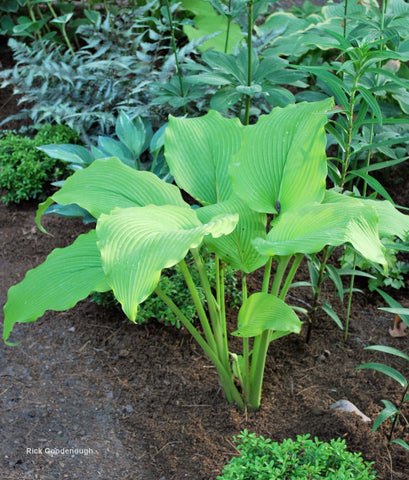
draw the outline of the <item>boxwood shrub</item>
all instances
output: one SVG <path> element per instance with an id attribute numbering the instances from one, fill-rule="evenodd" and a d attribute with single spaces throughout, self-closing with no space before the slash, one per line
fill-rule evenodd
<path id="1" fill-rule="evenodd" d="M 320 441 L 316 438 L 312 441 L 309 434 L 298 436 L 296 440 L 287 439 L 280 443 L 264 438 L 253 433 L 249 434 L 246 430 L 234 439 L 241 456 L 233 457 L 223 470 L 222 475 L 217 477 L 217 480 L 341 480 L 373 480 L 378 478 L 376 472 L 372 470 L 372 464 L 363 461 L 360 453 L 351 453 L 346 450 L 345 440 L 333 439 L 329 443 Z"/>
<path id="2" fill-rule="evenodd" d="M 0 179 L 1 201 L 7 204 L 11 202 L 18 203 L 24 200 L 36 199 L 44 200 L 49 192 L 47 190 L 51 183 L 62 179 L 72 173 L 68 170 L 63 162 L 51 158 L 36 148 L 42 145 L 56 143 L 77 143 L 78 139 L 77 132 L 68 127 L 61 125 L 53 125 L 46 124 L 32 137 L 12 132 L 6 132 L 0 136 Z"/>

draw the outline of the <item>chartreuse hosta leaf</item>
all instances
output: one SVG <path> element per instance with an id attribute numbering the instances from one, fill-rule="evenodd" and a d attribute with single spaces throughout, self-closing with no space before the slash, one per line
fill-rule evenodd
<path id="1" fill-rule="evenodd" d="M 327 245 L 336 246 L 349 242 L 366 258 L 377 263 L 386 264 L 383 252 L 383 247 L 379 239 L 377 227 L 378 218 L 374 207 L 363 205 L 358 199 L 355 204 L 351 203 L 346 206 L 339 203 L 308 205 L 297 210 L 292 210 L 279 215 L 272 223 L 272 228 L 268 234 L 266 240 L 256 239 L 253 244 L 259 252 L 266 255 L 277 256 L 291 255 L 297 253 L 309 254 L 318 252 Z"/>
<path id="2" fill-rule="evenodd" d="M 169 124 L 165 134 L 165 156 L 171 172 L 179 186 L 204 205 L 220 202 L 229 199 L 232 193 L 232 187 L 228 172 L 228 168 L 232 155 L 238 151 L 241 146 L 243 127 L 238 119 L 227 119 L 223 117 L 216 111 L 210 111 L 206 116 L 191 119 L 170 117 Z"/>
<path id="3" fill-rule="evenodd" d="M 242 134 L 242 149 L 233 157 L 230 169 L 234 192 L 244 200 L 252 209 L 260 212 L 277 213 L 278 207 L 283 211 L 302 206 L 308 203 L 321 202 L 324 196 L 327 167 L 325 151 L 326 141 L 324 126 L 327 120 L 326 113 L 333 105 L 332 99 L 319 102 L 290 105 L 284 108 L 274 108 L 269 115 L 261 116 L 256 125 L 246 126 Z"/>
<path id="4" fill-rule="evenodd" d="M 277 333 L 277 336 L 282 336 L 291 333 L 300 333 L 301 327 L 301 323 L 292 308 L 279 298 L 273 295 L 261 292 L 259 292 L 250 296 L 244 303 L 239 311 L 238 320 L 238 330 L 232 333 L 233 335 L 243 337 L 254 337 L 259 335 L 266 330 L 271 330 Z"/>
<path id="5" fill-rule="evenodd" d="M 202 222 L 207 222 L 217 215 L 229 213 L 230 214 L 238 213 L 239 219 L 236 229 L 231 234 L 216 238 L 209 236 L 205 237 L 205 242 L 209 249 L 215 253 L 226 263 L 238 270 L 248 273 L 252 272 L 266 263 L 267 257 L 257 252 L 251 242 L 258 237 L 265 238 L 266 234 L 266 226 L 267 218 L 265 214 L 259 213 L 252 210 L 238 196 L 221 203 L 200 208 L 196 211 L 199 218 Z"/>
<path id="6" fill-rule="evenodd" d="M 79 301 L 85 298 L 93 291 L 106 291 L 111 290 L 105 280 L 105 275 L 102 268 L 100 253 L 96 244 L 96 232 L 93 230 L 86 234 L 80 235 L 72 245 L 62 249 L 55 249 L 41 265 L 29 271 L 21 282 L 9 289 L 7 302 L 4 308 L 5 320 L 4 319 L 3 339 L 7 341 L 15 323 L 20 322 L 32 322 L 44 314 L 46 310 L 62 311 L 71 308 Z"/>
<path id="7" fill-rule="evenodd" d="M 390 236 L 396 236 L 403 240 L 407 239 L 409 235 L 409 216 L 401 213 L 388 201 L 374 200 L 362 198 L 358 198 L 364 205 L 368 205 L 372 207 L 376 210 L 379 220 L 379 233 L 381 237 Z M 325 195 L 325 202 L 329 202 L 334 203 L 338 202 L 343 204 L 345 208 L 350 204 L 357 201 L 357 198 L 343 195 L 332 190 L 328 190 Z"/>
<path id="8" fill-rule="evenodd" d="M 87 169 L 79 170 L 66 180 L 62 188 L 51 197 L 54 202 L 64 205 L 76 203 L 97 219 L 102 213 L 108 213 L 116 207 L 123 208 L 137 206 L 144 206 L 149 204 L 162 205 L 170 204 L 172 205 L 187 206 L 183 199 L 178 188 L 161 180 L 151 172 L 139 171 L 125 165 L 116 157 L 94 161 Z M 50 202 L 45 202 L 43 211 L 49 206 Z"/>
<path id="9" fill-rule="evenodd" d="M 199 246 L 202 242 L 204 236 L 210 234 L 215 237 L 231 233 L 238 221 L 238 215 L 221 215 L 204 224 L 199 220 L 194 210 L 186 207 L 174 206 L 151 206 L 122 209 L 116 209 L 109 215 L 102 214 L 97 225 L 98 246 L 101 252 L 102 261 L 107 280 L 124 311 L 130 320 L 135 321 L 138 305 L 146 299 L 153 291 L 158 283 L 162 269 L 170 267 L 181 261 L 186 255 L 189 249 Z"/>

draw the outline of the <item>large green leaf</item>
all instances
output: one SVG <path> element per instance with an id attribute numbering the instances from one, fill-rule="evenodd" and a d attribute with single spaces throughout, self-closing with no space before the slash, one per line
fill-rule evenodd
<path id="1" fill-rule="evenodd" d="M 267 219 L 265 214 L 252 211 L 238 196 L 233 198 L 221 203 L 204 207 L 197 210 L 197 215 L 202 222 L 207 222 L 217 215 L 229 213 L 231 214 L 236 213 L 239 215 L 239 221 L 234 231 L 228 235 L 217 238 L 210 236 L 205 237 L 205 242 L 209 249 L 215 253 L 226 263 L 238 270 L 248 273 L 252 272 L 266 263 L 267 257 L 258 253 L 252 245 L 252 240 L 258 237 L 264 238 L 266 234 L 266 225 Z"/>
<path id="2" fill-rule="evenodd" d="M 220 202 L 229 199 L 232 193 L 232 187 L 228 172 L 228 168 L 232 155 L 238 151 L 241 145 L 243 127 L 238 119 L 227 119 L 223 117 L 216 111 L 211 111 L 204 116 L 190 119 L 170 117 L 169 124 L 165 134 L 165 156 L 171 172 L 179 186 L 204 205 Z"/>
<path id="3" fill-rule="evenodd" d="M 380 236 L 396 236 L 404 240 L 408 238 L 409 234 L 409 216 L 401 213 L 387 200 L 375 200 L 359 198 L 359 201 L 363 202 L 364 205 L 372 206 L 376 211 L 379 219 L 379 223 L 378 227 Z M 325 195 L 325 202 L 335 203 L 338 202 L 345 204 L 345 209 L 347 204 L 353 204 L 357 199 L 349 196 L 343 195 L 332 190 L 328 190 Z"/>
<path id="4" fill-rule="evenodd" d="M 259 292 L 250 296 L 243 304 L 239 312 L 238 319 L 238 330 L 232 333 L 233 335 L 246 338 L 258 336 L 266 330 L 270 330 L 282 333 L 280 336 L 292 333 L 300 333 L 301 327 L 301 323 L 293 309 L 282 300 L 275 296 L 261 292 Z"/>
<path id="5" fill-rule="evenodd" d="M 266 255 L 291 255 L 297 253 L 309 254 L 318 252 L 326 245 L 336 246 L 349 242 L 367 259 L 382 264 L 386 263 L 383 253 L 383 247 L 378 237 L 377 226 L 378 220 L 375 209 L 370 206 L 365 206 L 357 200 L 355 204 L 349 204 L 347 208 L 341 204 L 322 204 L 308 205 L 298 210 L 292 210 L 279 215 L 272 223 L 272 228 L 268 234 L 266 240 L 256 239 L 253 243 L 259 252 Z"/>
<path id="6" fill-rule="evenodd" d="M 116 209 L 109 215 L 101 215 L 97 225 L 98 245 L 101 252 L 103 266 L 107 280 L 115 294 L 128 318 L 135 322 L 138 305 L 146 299 L 153 291 L 157 285 L 162 269 L 170 267 L 181 261 L 186 255 L 189 249 L 200 245 L 204 236 L 210 234 L 216 237 L 230 233 L 236 226 L 238 219 L 238 215 L 225 215 L 214 218 L 206 224 L 201 223 L 194 210 L 189 208 L 177 206 L 151 206 L 122 209 Z"/>
<path id="7" fill-rule="evenodd" d="M 91 164 L 93 160 L 93 158 L 89 151 L 84 147 L 79 145 L 71 144 L 49 144 L 37 148 L 45 153 L 52 158 L 61 160 L 71 164 L 80 166 L 85 167 Z"/>
<path id="8" fill-rule="evenodd" d="M 96 245 L 96 232 L 93 230 L 86 234 L 80 235 L 72 245 L 62 249 L 55 249 L 41 265 L 29 271 L 20 283 L 10 288 L 8 294 L 8 300 L 4 308 L 5 320 L 4 319 L 3 339 L 7 341 L 15 323 L 20 322 L 32 322 L 44 314 L 46 310 L 62 311 L 71 308 L 79 301 L 85 298 L 93 291 L 106 291 L 110 289 L 105 280 L 105 275 L 102 268 L 100 253 Z"/>
<path id="9" fill-rule="evenodd" d="M 284 108 L 274 108 L 270 114 L 261 117 L 256 125 L 246 127 L 243 133 L 242 149 L 233 157 L 230 169 L 234 192 L 244 200 L 252 209 L 260 212 L 277 213 L 279 204 L 282 212 L 308 203 L 321 202 L 324 196 L 327 167 L 325 151 L 326 139 L 324 128 L 326 121 L 326 112 L 333 104 L 331 98 L 320 102 L 291 105 Z"/>
<path id="10" fill-rule="evenodd" d="M 183 30 L 190 40 L 196 40 L 211 34 L 216 35 L 206 41 L 197 48 L 202 51 L 213 48 L 217 50 L 224 51 L 225 47 L 227 31 L 227 18 L 217 14 L 210 3 L 203 0 L 182 0 L 181 4 L 183 8 L 192 12 L 195 14 L 194 21 L 194 26 L 187 24 L 183 26 Z M 227 52 L 231 52 L 233 48 L 244 36 L 237 24 L 230 22 L 229 40 L 228 38 Z"/>
<path id="11" fill-rule="evenodd" d="M 97 218 L 103 213 L 108 213 L 116 207 L 123 208 L 137 206 L 144 206 L 149 204 L 162 205 L 169 204 L 183 206 L 187 205 L 183 200 L 178 188 L 163 181 L 150 172 L 135 170 L 125 165 L 118 158 L 109 158 L 95 161 L 87 168 L 76 172 L 68 178 L 60 190 L 51 197 L 55 202 L 65 205 L 76 203 Z"/>

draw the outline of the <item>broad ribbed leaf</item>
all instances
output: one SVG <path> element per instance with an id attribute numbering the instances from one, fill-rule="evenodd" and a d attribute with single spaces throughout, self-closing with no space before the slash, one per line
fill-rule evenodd
<path id="1" fill-rule="evenodd" d="M 51 197 L 54 201 L 63 205 L 75 203 L 86 209 L 93 216 L 97 218 L 103 213 L 108 213 L 116 207 L 122 208 L 147 205 L 151 204 L 160 205 L 172 204 L 171 205 L 187 206 L 182 197 L 178 188 L 163 181 L 150 172 L 138 171 L 126 166 L 117 157 L 95 161 L 86 169 L 80 170 L 66 180 L 62 188 Z"/>
<path id="2" fill-rule="evenodd" d="M 84 147 L 79 145 L 71 144 L 49 144 L 37 148 L 45 153 L 52 158 L 61 160 L 71 164 L 78 165 L 85 167 L 91 164 L 93 160 L 93 158 L 89 151 Z"/>
<path id="3" fill-rule="evenodd" d="M 267 219 L 265 214 L 252 211 L 238 196 L 218 204 L 208 206 L 201 208 L 196 211 L 199 218 L 202 222 L 209 222 L 215 215 L 237 213 L 240 217 L 236 228 L 231 234 L 216 238 L 209 236 L 205 237 L 205 242 L 209 249 L 215 253 L 226 263 L 230 265 L 235 269 L 250 273 L 266 263 L 267 257 L 258 253 L 252 245 L 252 240 L 258 237 L 264 238 L 266 235 L 266 225 Z"/>
<path id="4" fill-rule="evenodd" d="M 379 220 L 378 228 L 380 236 L 396 236 L 403 240 L 405 240 L 409 235 L 409 216 L 401 213 L 388 201 L 375 200 L 359 198 L 359 201 L 363 202 L 364 205 L 372 206 L 376 210 Z M 345 204 L 345 209 L 348 203 L 356 202 L 356 198 L 340 194 L 332 190 L 328 190 L 325 195 L 325 202 L 332 203 L 340 202 Z"/>
<path id="5" fill-rule="evenodd" d="M 139 116 L 134 123 L 127 115 L 124 111 L 120 111 L 115 127 L 115 131 L 119 139 L 137 159 L 140 155 L 145 141 L 145 129 L 144 125 L 142 121 Z"/>
<path id="6" fill-rule="evenodd" d="M 194 19 L 194 26 L 187 23 L 183 26 L 183 31 L 191 41 L 201 39 L 207 36 L 212 36 L 210 38 L 199 45 L 197 50 L 206 51 L 213 49 L 223 52 L 225 48 L 227 34 L 228 40 L 227 52 L 231 52 L 233 48 L 243 37 L 240 27 L 235 23 L 231 21 L 229 35 L 226 31 L 226 18 L 216 13 L 210 3 L 199 0 L 182 0 L 181 4 L 185 10 L 189 10 L 195 14 Z"/>
<path id="7" fill-rule="evenodd" d="M 165 134 L 165 156 L 171 172 L 179 186 L 204 205 L 220 202 L 229 199 L 232 193 L 232 187 L 228 172 L 228 168 L 232 155 L 238 151 L 241 144 L 243 127 L 238 119 L 226 119 L 217 112 L 211 111 L 204 116 L 190 119 L 170 117 L 169 124 Z"/>
<path id="8" fill-rule="evenodd" d="M 206 224 L 201 223 L 194 210 L 186 207 L 172 206 L 151 206 L 114 210 L 110 215 L 101 215 L 97 225 L 98 245 L 101 252 L 103 267 L 108 281 L 128 318 L 135 322 L 138 305 L 146 299 L 153 291 L 157 285 L 162 269 L 170 267 L 181 261 L 186 255 L 189 249 L 200 245 L 204 236 L 210 234 L 216 237 L 230 233 L 236 226 L 238 219 L 238 215 L 225 215 L 214 218 Z"/>
<path id="9" fill-rule="evenodd" d="M 101 152 L 102 156 L 97 158 L 108 158 L 115 157 L 119 159 L 126 165 L 132 168 L 136 167 L 135 166 L 135 159 L 133 156 L 131 151 L 121 142 L 109 137 L 99 136 L 98 139 L 98 150 Z"/>
<path id="10" fill-rule="evenodd" d="M 332 100 L 328 99 L 320 102 L 291 105 L 284 108 L 274 108 L 270 114 L 260 118 L 256 125 L 247 126 L 243 132 L 242 148 L 233 158 L 230 169 L 234 192 L 239 196 L 253 209 L 260 212 L 277 213 L 278 203 L 283 211 L 302 206 L 308 203 L 321 202 L 324 196 L 327 167 L 325 151 L 326 139 L 324 128 L 327 119 L 325 113 L 332 105 Z"/>
<path id="11" fill-rule="evenodd" d="M 7 341 L 15 323 L 20 322 L 32 322 L 44 314 L 46 310 L 62 311 L 71 308 L 79 301 L 85 298 L 93 291 L 106 291 L 110 289 L 105 280 L 105 275 L 102 268 L 100 253 L 96 244 L 96 234 L 94 229 L 86 234 L 80 235 L 72 245 L 62 249 L 55 249 L 41 265 L 29 271 L 20 283 L 10 288 L 8 294 L 8 300 L 4 308 L 5 320 L 4 319 L 3 339 Z"/>
<path id="12" fill-rule="evenodd" d="M 383 248 L 377 233 L 377 216 L 375 210 L 371 206 L 363 206 L 358 200 L 355 205 L 350 204 L 347 209 L 344 205 L 336 204 L 329 204 L 311 205 L 279 215 L 272 223 L 272 228 L 268 234 L 266 240 L 257 239 L 253 242 L 257 250 L 262 254 L 274 256 L 291 255 L 297 253 L 309 254 L 318 252 L 326 245 L 336 246 L 349 242 L 366 258 L 372 261 L 383 264 L 387 263 L 383 254 Z"/>
<path id="13" fill-rule="evenodd" d="M 270 294 L 259 292 L 250 296 L 243 304 L 239 312 L 238 319 L 238 330 L 232 333 L 233 335 L 246 338 L 258 336 L 266 330 L 271 330 L 282 333 L 282 335 L 293 333 L 299 333 L 301 329 L 301 323 L 292 308 L 279 298 Z"/>

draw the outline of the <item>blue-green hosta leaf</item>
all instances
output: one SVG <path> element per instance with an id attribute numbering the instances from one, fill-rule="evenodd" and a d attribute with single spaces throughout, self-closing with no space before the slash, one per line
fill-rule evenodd
<path id="1" fill-rule="evenodd" d="M 234 229 L 238 220 L 238 215 L 220 215 L 204 225 L 198 218 L 194 210 L 190 208 L 170 205 L 160 206 L 148 205 L 150 206 L 119 209 L 112 211 L 110 215 L 101 215 L 97 225 L 98 245 L 101 252 L 103 266 L 107 280 L 124 311 L 130 320 L 135 321 L 138 305 L 146 299 L 153 291 L 158 283 L 162 269 L 171 267 L 181 261 L 186 255 L 189 249 L 199 246 L 202 242 L 204 236 L 210 234 L 215 237 L 231 233 Z"/>
<path id="2" fill-rule="evenodd" d="M 238 151 L 241 144 L 243 127 L 238 119 L 227 119 L 223 117 L 216 111 L 211 111 L 204 116 L 191 119 L 170 117 L 169 124 L 165 134 L 165 156 L 171 172 L 179 186 L 204 205 L 212 204 L 229 199 L 232 193 L 232 187 L 228 172 L 228 168 L 232 155 Z"/>
<path id="3" fill-rule="evenodd" d="M 238 196 L 221 203 L 200 208 L 196 211 L 199 219 L 204 223 L 210 221 L 214 216 L 227 213 L 231 214 L 236 213 L 240 216 L 237 226 L 233 232 L 227 235 L 217 238 L 210 236 L 205 237 L 205 242 L 209 249 L 215 253 L 226 263 L 230 265 L 234 268 L 249 273 L 264 265 L 267 261 L 267 257 L 258 253 L 252 245 L 252 240 L 258 237 L 265 237 L 267 219 L 265 214 L 252 211 Z"/>
<path id="4" fill-rule="evenodd" d="M 45 153 L 52 158 L 58 159 L 64 161 L 73 165 L 77 165 L 83 168 L 91 164 L 93 160 L 93 158 L 89 151 L 84 147 L 79 145 L 71 144 L 49 144 L 37 148 Z"/>
<path id="5" fill-rule="evenodd" d="M 4 319 L 3 339 L 7 341 L 15 323 L 20 322 L 32 322 L 44 314 L 46 310 L 62 311 L 71 308 L 79 301 L 85 298 L 93 291 L 106 291 L 111 290 L 105 280 L 105 275 L 102 268 L 100 253 L 96 244 L 96 232 L 93 230 L 88 233 L 79 236 L 72 245 L 62 249 L 55 249 L 41 265 L 29 271 L 21 282 L 9 289 L 7 302 L 4 308 L 5 321 Z"/>
<path id="6" fill-rule="evenodd" d="M 337 246 L 349 242 L 366 258 L 377 263 L 386 264 L 383 252 L 383 247 L 379 239 L 377 228 L 378 219 L 375 209 L 370 206 L 363 206 L 358 200 L 355 205 L 348 205 L 348 209 L 342 204 L 323 204 L 309 205 L 303 208 L 289 211 L 279 215 L 272 223 L 272 228 L 268 234 L 266 240 L 256 239 L 253 243 L 259 252 L 266 255 L 291 255 L 297 253 L 309 254 L 319 252 L 325 245 Z"/>
<path id="7" fill-rule="evenodd" d="M 162 205 L 172 205 L 187 206 L 182 197 L 178 188 L 161 180 L 151 172 L 138 171 L 126 166 L 116 158 L 110 158 L 95 161 L 87 168 L 76 172 L 68 178 L 61 189 L 51 197 L 54 201 L 63 205 L 75 203 L 88 211 L 93 217 L 97 218 L 103 213 L 108 213 L 116 207 L 124 208 L 136 206 L 144 206 L 149 204 Z"/>
<path id="8" fill-rule="evenodd" d="M 270 114 L 261 117 L 256 125 L 247 126 L 243 132 L 242 148 L 233 158 L 230 169 L 234 192 L 244 200 L 252 209 L 260 212 L 277 213 L 277 201 L 283 211 L 302 206 L 308 203 L 321 202 L 324 196 L 327 171 L 327 164 L 325 152 L 326 140 L 324 125 L 326 121 L 326 112 L 333 105 L 332 98 L 320 102 L 291 105 L 284 108 L 274 108 Z"/>
<path id="9" fill-rule="evenodd" d="M 252 295 L 245 301 L 240 309 L 238 317 L 238 330 L 232 333 L 233 335 L 246 338 L 258 336 L 266 330 L 271 330 L 278 333 L 282 336 L 292 333 L 300 333 L 301 327 L 301 323 L 293 309 L 282 300 L 275 296 L 261 292 Z"/>
<path id="10" fill-rule="evenodd" d="M 102 158 L 116 157 L 120 159 L 123 163 L 133 168 L 135 167 L 135 159 L 131 151 L 127 147 L 127 146 L 119 141 L 113 139 L 109 137 L 99 136 L 98 139 L 98 150 L 102 153 L 103 157 Z"/>
<path id="11" fill-rule="evenodd" d="M 139 116 L 134 123 L 124 111 L 120 111 L 115 127 L 115 131 L 117 135 L 120 140 L 134 156 L 136 158 L 140 157 L 145 140 L 145 128 L 143 122 Z"/>
<path id="12" fill-rule="evenodd" d="M 409 215 L 405 215 L 400 212 L 388 201 L 359 198 L 359 201 L 366 205 L 372 206 L 376 210 L 379 220 L 378 230 L 381 237 L 390 236 L 396 236 L 403 240 L 405 240 L 409 235 Z M 332 190 L 327 190 L 325 196 L 325 202 L 332 203 L 340 202 L 345 204 L 345 209 L 347 204 L 351 204 L 358 199 L 356 198 L 340 194 Z"/>

